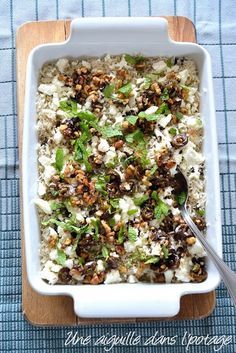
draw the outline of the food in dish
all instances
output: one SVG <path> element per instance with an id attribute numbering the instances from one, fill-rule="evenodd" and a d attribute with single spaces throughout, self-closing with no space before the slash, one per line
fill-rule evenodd
<path id="1" fill-rule="evenodd" d="M 202 151 L 203 127 L 199 109 L 199 80 L 195 63 L 187 58 L 173 58 L 133 56 L 125 55 L 73 60 L 63 59 L 44 65 L 40 73 L 37 101 L 37 129 L 39 138 L 38 153 L 39 172 L 38 197 L 34 202 L 38 205 L 41 231 L 41 277 L 51 284 L 106 284 L 124 282 L 132 283 L 141 282 L 167 283 L 174 282 L 202 282 L 207 276 L 204 251 L 181 217 L 178 206 L 184 202 L 186 196 L 176 178 L 177 167 L 184 171 L 189 181 L 189 195 L 188 206 L 192 216 L 200 229 L 205 230 L 204 212 L 205 206 L 204 157 Z"/>

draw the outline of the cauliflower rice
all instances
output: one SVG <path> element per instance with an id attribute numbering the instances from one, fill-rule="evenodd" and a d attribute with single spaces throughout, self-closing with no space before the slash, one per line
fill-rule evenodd
<path id="1" fill-rule="evenodd" d="M 41 227 L 41 277 L 50 284 L 83 284 L 152 282 L 153 283 L 200 282 L 206 279 L 205 252 L 180 215 L 179 206 L 184 202 L 186 196 L 175 178 L 178 166 L 188 178 L 189 190 L 188 208 L 195 222 L 203 232 L 206 226 L 204 219 L 205 200 L 204 179 L 204 158 L 202 153 L 203 127 L 199 109 L 199 80 L 195 63 L 187 58 L 173 58 L 132 56 L 126 55 L 70 60 L 65 58 L 44 65 L 40 73 L 37 100 L 38 162 L 39 169 L 38 198 L 34 201 L 38 208 Z"/>

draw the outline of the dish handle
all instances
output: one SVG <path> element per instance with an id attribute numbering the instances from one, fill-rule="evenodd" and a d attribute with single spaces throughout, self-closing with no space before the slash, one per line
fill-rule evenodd
<path id="1" fill-rule="evenodd" d="M 168 289 L 162 286 L 157 285 L 139 284 L 108 284 L 110 285 L 92 286 L 80 286 L 73 295 L 74 303 L 74 310 L 76 315 L 80 317 L 95 318 L 118 318 L 159 317 L 172 317 L 178 314 L 180 307 L 180 299 L 181 295 L 179 291 L 175 291 L 173 287 Z"/>
<path id="2" fill-rule="evenodd" d="M 136 42 L 138 37 L 139 43 L 166 43 L 167 41 L 171 41 L 168 32 L 168 22 L 166 19 L 158 17 L 112 17 L 98 18 L 89 17 L 85 18 L 80 18 L 74 19 L 71 23 L 71 34 L 68 41 L 74 43 L 82 42 L 91 43 L 95 43 L 99 41 L 106 43 Z"/>

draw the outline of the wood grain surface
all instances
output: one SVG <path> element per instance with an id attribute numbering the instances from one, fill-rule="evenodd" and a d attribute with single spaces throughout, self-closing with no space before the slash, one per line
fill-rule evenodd
<path id="1" fill-rule="evenodd" d="M 37 325 L 71 325 L 105 323 L 132 323 L 144 321 L 167 320 L 162 318 L 134 319 L 85 319 L 77 317 L 74 313 L 73 306 L 73 301 L 70 297 L 60 296 L 46 296 L 36 293 L 30 286 L 27 279 L 25 260 L 23 217 L 23 209 L 21 204 L 21 234 L 22 256 L 22 309 L 23 313 L 30 323 Z M 18 109 L 19 156 L 21 161 L 22 155 L 22 138 L 24 107 L 25 79 L 26 65 L 29 52 L 37 45 L 46 43 L 61 42 L 67 38 L 70 32 L 70 20 L 59 20 L 57 21 L 52 21 L 30 22 L 23 25 L 18 29 L 16 42 L 17 54 L 17 85 Z M 205 317 L 211 314 L 215 305 L 215 292 L 204 294 L 183 296 L 181 299 L 181 308 L 179 314 L 170 320 L 197 319 Z M 171 38 L 177 41 L 196 42 L 196 38 L 195 29 L 191 21 L 184 17 L 164 17 L 168 20 L 169 26 L 169 33 Z"/>

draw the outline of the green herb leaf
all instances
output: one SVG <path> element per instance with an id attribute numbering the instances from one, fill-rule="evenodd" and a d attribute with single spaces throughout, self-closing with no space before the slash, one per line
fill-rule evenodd
<path id="1" fill-rule="evenodd" d="M 57 249 L 57 254 L 56 261 L 59 265 L 64 266 L 65 264 L 66 259 L 66 255 L 63 250 L 59 249 Z"/>
<path id="2" fill-rule="evenodd" d="M 76 162 L 82 163 L 83 162 L 86 168 L 86 171 L 90 172 L 92 171 L 92 167 L 88 160 L 89 154 L 89 153 L 86 149 L 83 143 L 83 136 L 80 137 L 80 138 L 76 140 L 74 147 L 74 158 Z"/>
<path id="3" fill-rule="evenodd" d="M 185 84 L 180 84 L 180 87 L 183 89 L 188 90 L 192 87 L 191 86 L 183 85 Z"/>
<path id="4" fill-rule="evenodd" d="M 101 128 L 101 132 L 102 134 L 105 138 L 109 138 L 118 136 L 122 136 L 123 134 L 122 135 L 121 127 L 118 125 L 114 126 L 105 126 Z"/>
<path id="5" fill-rule="evenodd" d="M 135 205 L 138 206 L 140 206 L 144 203 L 149 199 L 149 196 L 148 195 L 145 195 L 141 196 L 137 198 L 136 198 L 133 200 Z"/>
<path id="6" fill-rule="evenodd" d="M 59 102 L 59 105 L 62 110 L 68 113 L 72 112 L 73 113 L 77 113 L 77 102 L 76 102 L 72 100 L 67 100 L 65 101 L 63 100 Z"/>
<path id="7" fill-rule="evenodd" d="M 179 112 L 177 112 L 176 115 L 177 120 L 179 121 L 183 119 L 183 114 Z"/>
<path id="8" fill-rule="evenodd" d="M 128 97 L 130 93 L 132 90 L 132 86 L 130 82 L 126 84 L 117 90 L 119 91 L 117 92 L 121 93 L 126 97 Z"/>
<path id="9" fill-rule="evenodd" d="M 54 211 L 58 210 L 62 208 L 64 208 L 64 204 L 63 203 L 59 203 L 55 201 L 51 202 L 50 206 L 52 211 Z"/>
<path id="10" fill-rule="evenodd" d="M 155 114 L 148 114 L 142 111 L 142 113 L 141 111 L 138 115 L 138 117 L 148 120 L 146 121 L 155 121 L 159 119 L 160 118 L 159 115 Z"/>
<path id="11" fill-rule="evenodd" d="M 157 114 L 162 114 L 167 115 L 171 112 L 170 111 L 167 104 L 166 103 L 162 103 L 160 107 L 158 109 L 156 113 Z"/>
<path id="12" fill-rule="evenodd" d="M 130 241 L 131 242 L 135 242 L 137 238 L 136 231 L 136 229 L 130 226 L 129 225 L 128 232 L 128 237 Z"/>
<path id="13" fill-rule="evenodd" d="M 157 165 L 153 165 L 153 166 L 150 171 L 150 174 L 151 176 L 154 175 L 158 168 Z"/>
<path id="14" fill-rule="evenodd" d="M 134 157 L 136 156 L 130 155 L 132 156 L 127 157 L 129 158 L 123 157 L 122 156 L 120 161 L 124 167 L 126 167 L 130 164 L 134 162 L 136 158 Z"/>
<path id="15" fill-rule="evenodd" d="M 193 268 L 192 266 L 192 271 L 194 272 L 198 272 L 200 269 L 200 264 L 194 264 Z"/>
<path id="16" fill-rule="evenodd" d="M 145 141 L 144 140 L 144 136 L 142 131 L 138 129 L 136 130 L 132 133 L 128 134 L 125 136 L 126 142 L 130 143 L 131 144 L 135 142 Z"/>
<path id="17" fill-rule="evenodd" d="M 116 222 L 114 218 L 110 218 L 108 221 L 109 226 L 112 228 L 116 225 Z"/>
<path id="18" fill-rule="evenodd" d="M 132 209 L 127 212 L 127 213 L 129 216 L 133 215 L 139 211 L 136 209 Z"/>
<path id="19" fill-rule="evenodd" d="M 154 214 L 156 218 L 156 219 L 161 220 L 163 216 L 167 216 L 169 211 L 169 207 L 158 197 L 158 202 L 154 209 Z"/>
<path id="20" fill-rule="evenodd" d="M 99 228 L 100 220 L 98 219 L 94 219 L 92 220 L 91 221 L 91 225 L 93 226 L 94 232 L 94 237 L 97 241 L 98 240 Z"/>
<path id="21" fill-rule="evenodd" d="M 104 94 L 105 98 L 111 98 L 113 93 L 114 93 L 115 85 L 113 84 L 109 84 L 108 86 L 107 84 L 103 91 L 103 96 Z"/>
<path id="22" fill-rule="evenodd" d="M 138 116 L 130 115 L 131 116 L 127 116 L 126 119 L 130 124 L 135 125 L 138 119 Z"/>
<path id="23" fill-rule="evenodd" d="M 55 165 L 56 169 L 60 172 L 62 170 L 64 163 L 64 152 L 62 148 L 57 148 L 56 153 L 55 161 Z"/>
<path id="24" fill-rule="evenodd" d="M 197 210 L 198 215 L 202 217 L 203 216 L 205 215 L 205 210 L 204 209 L 201 209 Z"/>
<path id="25" fill-rule="evenodd" d="M 102 249 L 102 256 L 107 260 L 109 256 L 109 252 L 106 246 L 103 246 Z"/>
<path id="26" fill-rule="evenodd" d="M 177 129 L 173 127 L 172 127 L 168 130 L 169 132 L 172 136 L 176 136 L 177 134 Z"/>
<path id="27" fill-rule="evenodd" d="M 165 259 L 167 259 L 169 255 L 169 251 L 167 247 L 163 245 L 162 247 L 162 251 Z"/>
<path id="28" fill-rule="evenodd" d="M 78 257 L 78 264 L 82 266 L 86 263 L 85 262 L 84 258 L 80 257 Z"/>
<path id="29" fill-rule="evenodd" d="M 150 77 L 146 77 L 144 82 L 142 86 L 144 89 L 149 89 L 152 83 L 152 79 Z"/>
<path id="30" fill-rule="evenodd" d="M 166 65 L 170 68 L 173 66 L 172 59 L 173 58 L 168 58 L 166 62 Z"/>
<path id="31" fill-rule="evenodd" d="M 125 229 L 124 225 L 122 225 L 119 230 L 118 234 L 118 238 L 117 240 L 118 244 L 122 244 L 124 241 L 124 233 Z"/>
<path id="32" fill-rule="evenodd" d="M 182 191 L 182 192 L 176 195 L 176 199 L 178 204 L 181 206 L 184 204 L 187 196 L 187 193 L 184 191 Z"/>
<path id="33" fill-rule="evenodd" d="M 162 101 L 168 100 L 169 98 L 169 96 L 168 89 L 165 87 L 160 98 L 162 99 Z"/>
<path id="34" fill-rule="evenodd" d="M 80 238 L 81 235 L 87 233 L 89 226 L 88 225 L 81 227 L 82 228 L 76 226 L 70 222 L 71 221 L 65 222 L 59 221 L 53 218 L 52 218 L 47 221 L 42 222 L 42 225 L 46 226 L 50 224 L 51 223 L 61 227 L 62 228 L 67 231 L 73 232 L 77 233 L 77 238 Z"/>
<path id="35" fill-rule="evenodd" d="M 146 259 L 145 264 L 155 264 L 159 262 L 160 258 L 157 256 L 152 256 L 154 257 L 150 257 L 147 261 Z"/>
<path id="36" fill-rule="evenodd" d="M 101 193 L 102 195 L 106 196 L 107 194 L 106 188 L 108 179 L 105 175 L 98 175 L 96 181 L 95 185 L 95 189 Z"/>
<path id="37" fill-rule="evenodd" d="M 158 191 L 153 191 L 151 195 L 152 198 L 157 202 L 159 202 L 159 198 L 157 192 Z"/>
<path id="38" fill-rule="evenodd" d="M 113 198 L 115 199 L 110 199 L 109 201 L 111 206 L 115 209 L 119 208 L 119 198 Z"/>
<path id="39" fill-rule="evenodd" d="M 125 57 L 126 62 L 131 65 L 134 65 L 144 61 L 145 59 L 144 57 L 140 55 L 132 56 L 128 54 L 126 54 Z"/>

